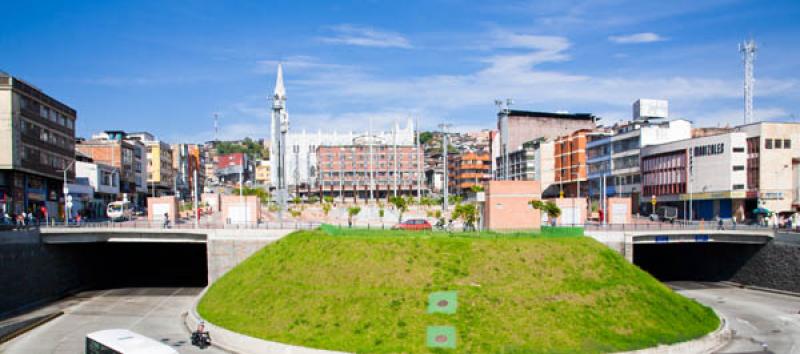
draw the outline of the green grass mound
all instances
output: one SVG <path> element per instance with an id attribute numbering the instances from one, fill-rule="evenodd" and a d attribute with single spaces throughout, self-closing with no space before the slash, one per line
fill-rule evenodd
<path id="1" fill-rule="evenodd" d="M 529 236 L 504 237 L 488 234 L 456 236 L 444 233 L 416 233 L 359 230 L 348 233 L 340 231 L 335 235 L 322 231 L 297 232 L 260 251 L 214 283 L 199 304 L 199 313 L 211 322 L 237 332 L 273 341 L 324 349 L 364 353 L 415 353 L 438 352 L 481 353 L 560 353 L 624 351 L 687 340 L 701 336 L 717 328 L 719 321 L 711 310 L 677 294 L 606 247 L 590 238 Z M 432 291 L 455 290 L 458 295 L 458 308 L 453 315 L 427 313 L 428 296 Z M 453 326 L 457 332 L 456 349 L 430 349 L 426 344 L 427 326 Z"/>

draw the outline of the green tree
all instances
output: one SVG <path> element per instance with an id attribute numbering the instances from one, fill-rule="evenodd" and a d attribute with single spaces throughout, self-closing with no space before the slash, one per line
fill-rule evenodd
<path id="1" fill-rule="evenodd" d="M 323 203 L 322 208 L 323 212 L 325 216 L 329 216 L 328 215 L 331 209 L 332 205 L 331 203 Z"/>
<path id="2" fill-rule="evenodd" d="M 449 204 L 456 205 L 460 204 L 463 200 L 463 197 L 458 195 L 450 195 L 448 199 Z"/>
<path id="3" fill-rule="evenodd" d="M 433 132 L 427 131 L 423 132 L 422 131 L 419 135 L 419 142 L 421 145 L 425 145 L 426 144 L 432 139 L 434 135 Z"/>
<path id="4" fill-rule="evenodd" d="M 261 204 L 268 204 L 270 200 L 270 195 L 267 191 L 262 188 L 258 187 L 247 187 L 245 186 L 242 190 L 242 195 L 247 196 L 257 196 Z M 239 188 L 235 188 L 231 191 L 233 195 L 239 195 L 240 193 Z"/>
<path id="5" fill-rule="evenodd" d="M 323 199 L 324 202 L 327 203 L 333 203 L 334 199 L 333 196 L 324 196 Z"/>
<path id="6" fill-rule="evenodd" d="M 469 203 L 467 204 L 461 204 L 457 205 L 452 215 L 452 218 L 462 220 L 464 224 L 464 231 L 470 229 L 474 230 L 478 215 L 478 210 L 475 204 Z"/>
<path id="7" fill-rule="evenodd" d="M 352 228 L 352 225 L 353 217 L 359 214 L 361 210 L 362 209 L 358 206 L 352 206 L 347 209 L 348 215 L 348 226 Z"/>
<path id="8" fill-rule="evenodd" d="M 398 222 L 402 222 L 402 217 L 405 211 L 407 211 L 408 205 L 407 200 L 401 196 L 393 196 L 389 198 L 389 202 L 398 210 Z"/>
<path id="9" fill-rule="evenodd" d="M 547 214 L 549 219 L 553 222 L 561 215 L 561 209 L 552 201 L 544 202 L 540 200 L 532 200 L 528 202 L 533 208 L 541 211 Z"/>
<path id="10" fill-rule="evenodd" d="M 470 189 L 473 193 L 477 193 L 482 192 L 484 191 L 484 187 L 480 185 L 472 185 L 470 188 Z"/>

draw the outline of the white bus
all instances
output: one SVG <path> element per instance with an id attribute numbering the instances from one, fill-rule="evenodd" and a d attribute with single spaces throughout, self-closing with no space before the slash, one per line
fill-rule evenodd
<path id="1" fill-rule="evenodd" d="M 93 332 L 86 335 L 86 339 L 85 354 L 179 354 L 176 350 L 169 346 L 160 342 L 125 329 L 110 329 Z"/>
<path id="2" fill-rule="evenodd" d="M 115 220 L 119 220 L 123 219 L 126 220 L 130 220 L 133 218 L 134 210 L 132 203 L 125 201 L 116 201 L 108 204 L 107 209 L 107 215 L 110 219 Z"/>

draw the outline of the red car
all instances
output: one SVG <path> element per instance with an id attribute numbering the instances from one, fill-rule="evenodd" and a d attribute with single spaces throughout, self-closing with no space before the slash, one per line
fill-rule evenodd
<path id="1" fill-rule="evenodd" d="M 432 226 L 427 220 L 421 219 L 410 219 L 402 222 L 394 226 L 392 229 L 399 230 L 421 231 L 426 230 L 431 230 Z"/>

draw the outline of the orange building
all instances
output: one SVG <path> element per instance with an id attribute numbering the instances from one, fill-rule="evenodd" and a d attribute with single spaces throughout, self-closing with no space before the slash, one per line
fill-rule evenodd
<path id="1" fill-rule="evenodd" d="M 554 183 L 565 197 L 572 197 L 585 196 L 587 188 L 586 151 L 587 135 L 591 133 L 592 129 L 579 129 L 568 135 L 558 137 L 554 142 Z M 578 194 L 578 188 L 580 188 L 580 194 Z"/>
<path id="2" fill-rule="evenodd" d="M 449 159 L 448 170 L 449 183 L 448 184 L 451 192 L 460 194 L 464 194 L 468 192 L 473 185 L 483 185 L 483 183 L 492 179 L 491 164 L 491 154 L 487 151 L 481 152 L 467 152 L 456 155 Z"/>

